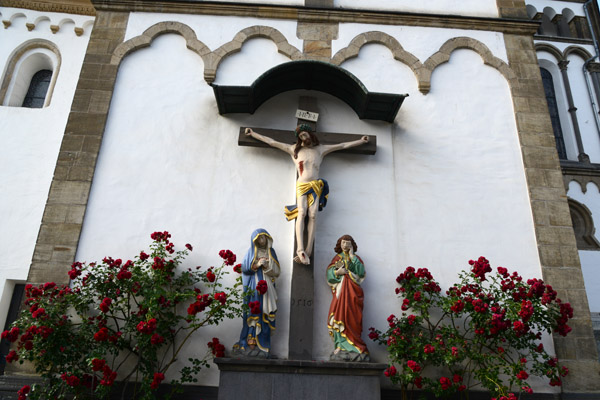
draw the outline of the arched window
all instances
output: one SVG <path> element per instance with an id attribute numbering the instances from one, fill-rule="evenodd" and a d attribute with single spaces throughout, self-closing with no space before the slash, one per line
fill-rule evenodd
<path id="1" fill-rule="evenodd" d="M 576 240 L 578 250 L 600 250 L 600 244 L 594 235 L 595 233 L 595 229 L 591 213 L 586 206 L 570 198 L 568 202 Z"/>
<path id="2" fill-rule="evenodd" d="M 34 108 L 42 108 L 44 104 L 52 76 L 52 70 L 41 70 L 34 74 L 32 78 L 29 87 L 22 105 L 23 107 Z"/>
<path id="3" fill-rule="evenodd" d="M 48 41 L 36 39 L 25 43 L 15 50 L 11 56 L 0 87 L 0 104 L 4 106 L 39 108 L 48 106 L 51 100 L 54 86 L 56 82 L 61 62 L 60 54 L 55 45 Z"/>
<path id="4" fill-rule="evenodd" d="M 560 159 L 567 159 L 567 157 L 560 120 L 559 115 L 554 87 L 553 79 L 551 73 L 544 68 L 540 68 L 545 93 L 549 111 L 558 153 Z"/>

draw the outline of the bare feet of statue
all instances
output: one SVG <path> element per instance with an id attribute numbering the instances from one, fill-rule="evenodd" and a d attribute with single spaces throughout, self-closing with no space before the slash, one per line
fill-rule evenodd
<path id="1" fill-rule="evenodd" d="M 302 264 L 309 265 L 310 263 L 310 259 L 308 255 L 302 250 L 298 250 L 297 252 L 297 256 L 294 257 L 294 262 Z"/>

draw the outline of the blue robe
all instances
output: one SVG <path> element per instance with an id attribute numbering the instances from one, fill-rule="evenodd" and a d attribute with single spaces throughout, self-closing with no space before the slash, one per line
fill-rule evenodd
<path id="1" fill-rule="evenodd" d="M 234 345 L 234 349 L 238 349 L 245 351 L 248 347 L 248 340 L 253 338 L 258 348 L 268 354 L 270 350 L 270 336 L 275 327 L 276 297 L 275 278 L 279 275 L 280 269 L 276 253 L 272 246 L 273 239 L 265 229 L 257 229 L 252 233 L 250 246 L 242 262 L 242 279 L 244 291 L 249 290 L 254 290 L 254 293 L 244 299 L 245 304 L 256 301 L 260 301 L 260 310 L 259 314 L 252 314 L 249 310 L 244 312 L 243 317 L 243 324 L 239 342 Z M 252 266 L 257 260 L 258 248 L 256 241 L 260 235 L 264 235 L 267 239 L 267 250 L 269 262 L 269 267 L 264 272 L 261 267 L 256 271 L 252 270 Z M 266 293 L 262 295 L 256 290 L 256 284 L 262 280 L 267 281 L 268 288 Z"/>

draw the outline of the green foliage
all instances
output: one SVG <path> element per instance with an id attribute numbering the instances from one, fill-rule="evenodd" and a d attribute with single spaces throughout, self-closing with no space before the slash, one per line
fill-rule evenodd
<path id="1" fill-rule="evenodd" d="M 179 270 L 179 266 L 193 246 L 187 244 L 184 250 L 176 251 L 168 232 L 156 232 L 151 235 L 153 240 L 148 253 L 142 252 L 133 260 L 124 261 L 107 257 L 100 263 L 74 263 L 68 273 L 71 280 L 71 286 L 59 286 L 53 283 L 26 287 L 26 307 L 11 329 L 3 333 L 2 337 L 17 343 L 17 349 L 8 354 L 7 361 L 30 361 L 44 380 L 44 384 L 31 388 L 27 386 L 19 390 L 19 399 L 66 398 L 105 398 L 110 394 L 116 380 L 133 385 L 134 397 L 140 399 L 153 399 L 166 371 L 179 359 L 184 346 L 201 327 L 218 324 L 228 318 L 240 317 L 244 308 L 241 277 L 237 278 L 233 287 L 224 287 L 222 280 L 235 260 L 235 255 L 228 250 L 221 251 L 222 264 L 219 268 Z M 209 366 L 208 360 L 213 356 L 224 356 L 224 347 L 216 337 L 209 343 L 204 358 L 190 358 L 179 374 L 179 378 L 171 382 L 176 388 L 184 383 L 196 382 L 201 369 Z"/>
<path id="2" fill-rule="evenodd" d="M 527 380 L 530 375 L 546 376 L 551 386 L 558 386 L 569 370 L 558 365 L 557 359 L 546 353 L 540 340 L 543 332 L 555 331 L 565 337 L 571 329 L 566 323 L 573 314 L 570 304 L 561 302 L 553 288 L 538 279 L 523 280 L 516 272 L 509 274 L 505 268 L 499 267 L 497 273 L 485 277 L 492 268 L 483 256 L 476 261 L 470 261 L 472 271 L 460 273 L 460 282 L 451 286 L 445 294 L 427 269 L 409 267 L 397 277 L 398 287 L 395 293 L 402 299 L 401 318 L 391 314 L 387 320 L 389 328 L 384 333 L 370 327 L 370 338 L 387 347 L 391 364 L 385 373 L 393 383 L 401 386 L 406 397 L 407 389 L 424 389 L 442 398 L 459 392 L 468 399 L 468 390 L 479 386 L 488 390 L 500 399 L 517 399 L 511 390 L 532 392 Z M 424 375 L 426 368 L 430 373 Z"/>

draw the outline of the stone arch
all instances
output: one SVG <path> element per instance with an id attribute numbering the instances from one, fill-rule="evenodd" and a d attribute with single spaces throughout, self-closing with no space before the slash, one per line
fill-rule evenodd
<path id="1" fill-rule="evenodd" d="M 93 18 L 92 20 L 89 20 L 83 23 L 81 27 L 75 27 L 74 29 L 77 36 L 80 36 L 85 32 L 89 33 L 93 27 L 94 23 L 94 22 Z"/>
<path id="2" fill-rule="evenodd" d="M 362 47 L 368 44 L 380 44 L 388 48 L 391 52 L 394 58 L 408 66 L 413 72 L 417 78 L 419 90 L 426 94 L 429 90 L 430 84 L 429 80 L 430 74 L 424 67 L 420 60 L 410 52 L 406 51 L 396 39 L 390 35 L 386 33 L 378 31 L 371 31 L 360 34 L 353 38 L 348 46 L 338 51 L 331 60 L 332 64 L 339 66 L 344 62 L 350 59 L 357 57 Z"/>
<path id="3" fill-rule="evenodd" d="M 13 23 L 16 20 L 20 18 L 24 19 L 26 21 L 27 18 L 25 14 L 20 12 L 19 12 L 11 15 L 10 18 L 6 19 L 3 19 L 2 21 L 5 29 L 9 28 Z"/>
<path id="4" fill-rule="evenodd" d="M 295 61 L 303 59 L 303 55 L 297 48 L 290 44 L 281 32 L 274 28 L 266 26 L 255 25 L 244 29 L 237 33 L 231 41 L 224 44 L 215 50 L 207 57 L 208 61 L 205 65 L 205 70 L 204 74 L 206 82 L 211 83 L 215 80 L 218 67 L 223 59 L 240 51 L 244 43 L 248 40 L 255 38 L 264 38 L 272 40 L 277 47 L 278 52 Z"/>
<path id="5" fill-rule="evenodd" d="M 73 19 L 69 18 L 64 18 L 57 24 L 51 26 L 51 29 L 53 33 L 57 33 L 58 31 L 66 26 L 72 25 L 74 29 L 75 25 L 75 21 Z"/>
<path id="6" fill-rule="evenodd" d="M 23 66 L 16 68 L 20 60 L 30 52 L 39 49 L 44 49 L 50 51 L 54 59 L 50 61 L 54 64 L 52 67 L 52 79 L 46 95 L 45 107 L 49 105 L 51 100 L 53 91 L 61 65 L 61 55 L 57 46 L 53 43 L 47 40 L 41 39 L 34 39 L 25 42 L 15 50 L 9 57 L 9 62 L 4 72 L 0 86 L 0 104 L 7 104 L 7 97 L 10 85 L 17 78 L 19 71 Z M 32 78 L 29 75 L 29 80 Z"/>
<path id="7" fill-rule="evenodd" d="M 475 39 L 466 37 L 457 37 L 448 40 L 441 46 L 439 51 L 434 54 L 427 59 L 424 64 L 425 69 L 429 71 L 428 82 L 430 87 L 431 73 L 440 65 L 448 62 L 453 51 L 460 49 L 468 49 L 473 51 L 480 55 L 485 65 L 491 66 L 500 72 L 508 82 L 516 77 L 514 73 L 507 63 L 493 55 L 487 46 Z"/>
<path id="8" fill-rule="evenodd" d="M 569 207 L 578 249 L 581 250 L 600 250 L 600 244 L 594 235 L 595 233 L 595 229 L 591 211 L 583 204 L 573 199 L 568 198 Z"/>
<path id="9" fill-rule="evenodd" d="M 559 49 L 552 45 L 547 43 L 537 43 L 539 44 L 535 44 L 535 48 L 536 52 L 546 52 L 550 54 L 556 58 L 557 62 L 557 63 L 564 60 L 565 58 L 563 54 Z"/>
<path id="10" fill-rule="evenodd" d="M 570 45 L 572 46 L 569 46 L 563 51 L 564 59 L 567 59 L 569 55 L 573 54 L 578 56 L 582 58 L 584 61 L 589 59 L 593 56 L 585 49 L 579 46 L 574 45 Z"/>
<path id="11" fill-rule="evenodd" d="M 579 185 L 580 189 L 582 193 L 586 194 L 588 190 L 588 185 L 593 184 L 594 187 L 600 191 L 600 177 L 594 176 L 590 176 L 574 175 L 566 174 L 564 177 L 565 189 L 568 195 L 569 187 L 570 183 L 574 182 Z"/>
<path id="12" fill-rule="evenodd" d="M 205 78 L 206 76 L 206 66 L 209 61 L 209 57 L 211 53 L 210 49 L 202 42 L 198 40 L 194 31 L 187 25 L 179 22 L 171 21 L 165 21 L 153 25 L 144 31 L 144 33 L 128 40 L 122 43 L 115 48 L 111 60 L 111 65 L 119 65 L 123 58 L 127 55 L 137 50 L 148 47 L 155 38 L 161 35 L 166 34 L 173 33 L 181 35 L 186 40 L 186 47 L 196 53 L 202 58 L 205 65 Z"/>

